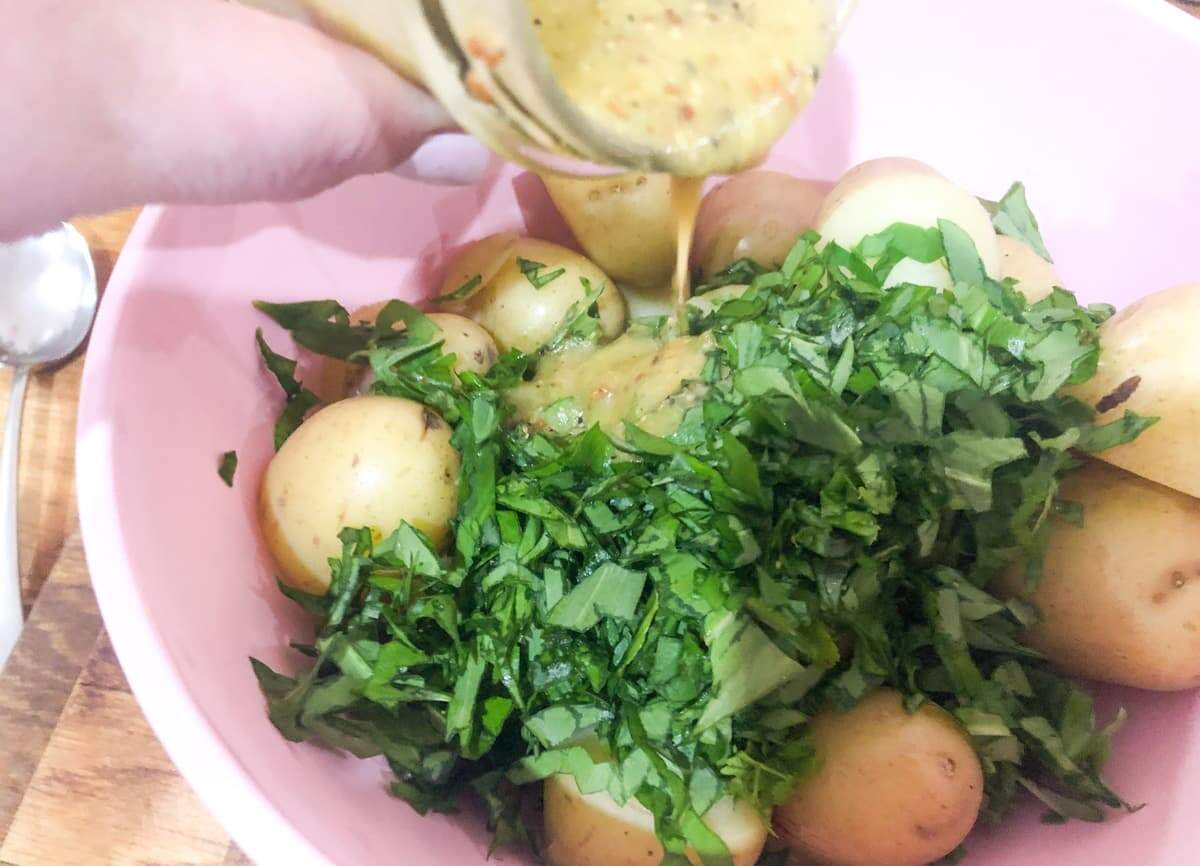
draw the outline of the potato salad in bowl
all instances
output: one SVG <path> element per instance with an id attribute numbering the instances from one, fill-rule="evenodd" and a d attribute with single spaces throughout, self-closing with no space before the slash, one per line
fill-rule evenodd
<path id="1" fill-rule="evenodd" d="M 441 812 L 478 804 L 499 848 L 518 847 L 556 866 L 806 863 L 840 866 L 921 866 L 968 853 L 976 824 L 1000 824 L 1021 801 L 1037 801 L 1048 822 L 1094 821 L 1135 809 L 1102 775 L 1125 712 L 1098 712 L 1084 677 L 1162 691 L 1200 686 L 1200 565 L 1190 541 L 1200 529 L 1200 474 L 1189 447 L 1199 367 L 1185 312 L 1200 306 L 1200 286 L 1175 287 L 1123 310 L 1081 303 L 1062 286 L 1020 183 L 994 202 L 977 198 L 918 161 L 896 158 L 864 162 L 831 186 L 766 171 L 738 175 L 702 202 L 692 255 L 693 297 L 681 308 L 655 292 L 670 276 L 669 187 L 653 175 L 608 182 L 549 180 L 549 191 L 585 252 L 509 232 L 477 238 L 448 264 L 440 293 L 421 308 L 396 299 L 349 311 L 333 299 L 256 305 L 321 362 L 309 381 L 259 333 L 258 350 L 285 395 L 258 501 L 258 522 L 285 594 L 311 616 L 312 632 L 293 636 L 294 664 L 280 671 L 253 661 L 271 720 L 285 738 L 386 760 L 398 809 Z"/>

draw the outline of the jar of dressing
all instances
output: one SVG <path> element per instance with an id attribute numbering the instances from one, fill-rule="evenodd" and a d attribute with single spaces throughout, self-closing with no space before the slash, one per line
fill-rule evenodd
<path id="1" fill-rule="evenodd" d="M 250 0 L 254 5 L 299 16 L 377 56 L 401 74 L 428 87 L 461 126 L 501 156 L 542 172 L 590 175 L 610 172 L 613 167 L 691 177 L 734 172 L 760 160 L 808 100 L 853 0 Z"/>

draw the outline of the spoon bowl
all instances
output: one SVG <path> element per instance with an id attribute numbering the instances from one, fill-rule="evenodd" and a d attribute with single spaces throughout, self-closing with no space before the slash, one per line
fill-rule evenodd
<path id="1" fill-rule="evenodd" d="M 17 468 L 23 400 L 30 372 L 34 367 L 66 359 L 84 342 L 95 314 L 98 299 L 96 275 L 88 244 L 76 229 L 65 223 L 55 230 L 0 246 L 0 363 L 14 368 L 3 440 L 0 450 L 0 669 L 5 665 L 23 625 L 17 532 Z"/>
<path id="2" fill-rule="evenodd" d="M 56 229 L 12 243 L 0 244 L 0 363 L 12 367 L 28 367 L 62 360 L 81 345 L 90 327 L 97 304 L 97 281 L 89 247 L 81 234 L 68 223 Z"/>

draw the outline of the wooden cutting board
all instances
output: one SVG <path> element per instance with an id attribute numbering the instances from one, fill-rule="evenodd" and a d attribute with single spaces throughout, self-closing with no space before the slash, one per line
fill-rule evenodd
<path id="1" fill-rule="evenodd" d="M 96 608 L 80 543 L 74 493 L 74 431 L 82 357 L 55 370 L 36 375 L 31 383 L 25 413 L 20 490 L 23 597 L 33 603 L 27 629 L 0 677 L 0 866 L 250 866 L 247 860 L 196 799 L 164 753 L 143 718 L 116 661 Z M 136 209 L 75 222 L 89 240 L 103 286 L 137 216 Z M 8 379 L 0 375 L 0 407 L 7 401 Z M 1200 6 L 1180 2 L 1181 7 L 1200 17 Z"/>
<path id="2" fill-rule="evenodd" d="M 20 523 L 23 598 L 34 601 L 26 629 L 0 680 L 0 866 L 227 866 L 249 864 L 179 776 L 144 720 L 115 659 L 92 594 L 79 536 L 74 487 L 74 435 L 82 356 L 59 368 L 36 375 L 30 383 L 25 412 L 20 480 Z M 138 214 L 132 210 L 74 222 L 89 241 L 102 287 Z M 9 381 L 0 382 L 0 400 L 6 401 Z"/>

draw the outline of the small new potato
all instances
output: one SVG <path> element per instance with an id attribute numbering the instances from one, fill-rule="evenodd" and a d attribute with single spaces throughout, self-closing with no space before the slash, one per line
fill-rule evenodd
<path id="1" fill-rule="evenodd" d="M 479 276 L 478 287 L 486 284 L 513 254 L 512 250 L 521 238 L 516 232 L 501 232 L 484 237 L 461 248 L 447 265 L 438 295 L 450 295 Z"/>
<path id="2" fill-rule="evenodd" d="M 338 533 L 345 527 L 368 527 L 380 535 L 391 533 L 404 520 L 427 535 L 436 546 L 445 542 L 456 509 L 460 456 L 450 442 L 450 428 L 440 417 L 416 402 L 394 397 L 369 395 L 353 397 L 323 408 L 304 422 L 274 455 L 262 479 L 259 501 L 259 528 L 285 583 L 309 593 L 324 594 L 330 581 L 328 559 L 342 553 Z"/>
<path id="3" fill-rule="evenodd" d="M 1048 543 L 1041 581 L 1032 596 L 1026 592 L 1023 569 L 1014 568 L 999 581 L 1002 593 L 1024 596 L 1038 607 L 1044 620 L 1026 633 L 1023 639 L 1063 671 L 1100 680 L 1152 690 L 1179 690 L 1200 686 L 1200 501 L 1096 460 L 1070 473 L 1062 483 L 1060 497 L 1084 506 L 1084 526 L 1080 528 L 1056 518 Z"/>
<path id="4" fill-rule="evenodd" d="M 664 851 L 654 831 L 654 815 L 635 799 L 620 807 L 607 793 L 582 794 L 572 775 L 551 776 L 544 784 L 544 821 L 547 861 L 554 866 L 660 866 Z M 754 866 L 767 839 L 768 828 L 755 809 L 745 804 L 726 799 L 714 804 L 703 817 L 704 823 L 724 841 L 731 853 L 733 866 Z M 700 866 L 699 856 L 689 850 L 688 860 Z"/>
<path id="5" fill-rule="evenodd" d="M 468 371 L 483 374 L 495 363 L 499 353 L 495 342 L 483 327 L 465 317 L 451 313 L 436 312 L 425 314 L 441 331 L 442 353 L 455 355 L 454 372 Z M 323 358 L 313 391 L 326 403 L 367 393 L 375 379 L 373 371 L 365 364 L 348 362 L 333 358 Z M 388 301 L 382 301 L 358 309 L 351 313 L 351 322 L 372 325 Z M 397 322 L 395 328 L 401 331 L 404 327 L 403 322 Z"/>
<path id="6" fill-rule="evenodd" d="M 584 178 L 545 175 L 542 179 L 551 198 L 588 256 L 616 281 L 641 289 L 660 289 L 669 285 L 675 261 L 676 243 L 674 228 L 671 177 L 660 174 L 633 173 L 614 177 Z"/>
<path id="7" fill-rule="evenodd" d="M 1054 287 L 1062 287 L 1062 280 L 1053 264 L 1044 259 L 1022 240 L 1004 235 L 997 235 L 997 241 L 1001 256 L 1000 269 L 1000 279 L 1011 278 L 1017 281 L 1016 288 L 1030 304 L 1035 303 L 1050 295 Z"/>
<path id="8" fill-rule="evenodd" d="M 769 268 L 780 265 L 799 236 L 815 226 L 819 212 L 832 185 L 828 182 L 800 179 L 775 171 L 760 170 L 744 172 L 733 176 L 705 196 L 697 216 L 692 259 L 705 280 L 741 258 L 749 258 Z"/>
<path id="9" fill-rule="evenodd" d="M 1097 373 L 1090 381 L 1068 389 L 1068 393 L 1098 408 L 1100 423 L 1119 419 L 1127 410 L 1160 420 L 1131 442 L 1096 454 L 1104 461 L 1194 497 L 1200 497 L 1200 448 L 1196 447 L 1197 431 L 1200 427 L 1200 340 L 1196 329 L 1200 319 L 1200 282 L 1156 292 L 1120 311 L 1100 327 L 1101 352 Z"/>
<path id="10" fill-rule="evenodd" d="M 950 853 L 962 842 L 976 821 L 983 797 L 982 767 L 967 737 L 949 714 L 928 702 L 911 715 L 905 710 L 900 692 L 881 687 L 847 713 L 825 709 L 812 720 L 811 730 L 821 766 L 815 775 L 802 780 L 792 798 L 775 810 L 775 830 L 802 862 L 835 866 L 923 866 Z"/>
<path id="11" fill-rule="evenodd" d="M 626 313 L 624 300 L 605 273 L 592 262 L 578 253 L 550 242 L 529 238 L 519 238 L 511 246 L 504 248 L 500 265 L 489 277 L 484 277 L 477 288 L 465 299 L 443 304 L 444 309 L 467 316 L 489 331 L 502 350 L 513 348 L 528 352 L 537 350 L 555 335 L 572 305 L 583 300 L 586 292 L 582 281 L 586 279 L 593 288 L 603 287 L 597 302 L 602 333 L 607 339 L 619 335 L 624 329 Z M 543 278 L 562 268 L 564 272 L 538 288 L 522 270 L 520 260 L 540 263 L 539 275 Z M 494 259 L 482 257 L 489 267 L 494 264 Z M 467 250 L 463 255 L 474 256 L 473 250 Z M 459 265 L 454 265 L 455 274 L 459 273 Z M 492 243 L 490 238 L 480 243 Z"/>
<path id="12" fill-rule="evenodd" d="M 882 231 L 897 223 L 936 228 L 943 218 L 958 225 L 973 241 L 987 274 L 995 278 L 1000 274 L 1000 251 L 989 214 L 974 196 L 953 184 L 929 166 L 915 160 L 903 158 L 884 158 L 865 162 L 847 172 L 828 194 L 817 217 L 816 229 L 824 239 L 848 248 L 854 247 L 866 237 Z M 928 264 L 914 262 L 904 270 L 889 275 L 888 285 L 904 281 L 917 282 L 938 287 L 950 284 L 945 264 L 938 262 Z"/>

